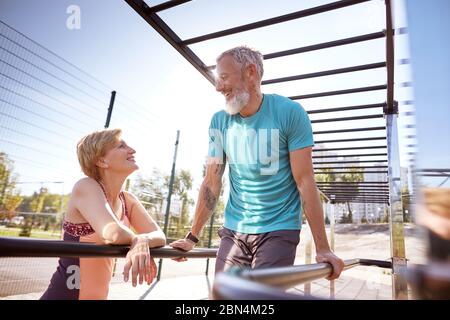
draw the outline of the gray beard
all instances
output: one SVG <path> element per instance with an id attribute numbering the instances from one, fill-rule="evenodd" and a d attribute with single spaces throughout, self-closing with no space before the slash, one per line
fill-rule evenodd
<path id="1" fill-rule="evenodd" d="M 244 89 L 241 89 L 235 96 L 234 98 L 226 103 L 226 107 L 225 110 L 228 114 L 233 115 L 234 115 L 240 112 L 248 103 L 250 98 L 250 94 Z"/>

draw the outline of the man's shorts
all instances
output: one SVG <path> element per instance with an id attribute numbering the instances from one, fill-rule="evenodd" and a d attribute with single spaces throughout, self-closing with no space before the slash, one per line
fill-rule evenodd
<path id="1" fill-rule="evenodd" d="M 221 239 L 216 261 L 215 271 L 216 273 L 228 270 L 230 267 L 235 266 L 242 268 L 262 268 L 288 266 L 293 265 L 296 254 L 296 249 L 300 239 L 300 230 L 281 230 L 258 234 L 246 234 L 237 232 L 223 227 L 219 229 L 218 234 Z"/>

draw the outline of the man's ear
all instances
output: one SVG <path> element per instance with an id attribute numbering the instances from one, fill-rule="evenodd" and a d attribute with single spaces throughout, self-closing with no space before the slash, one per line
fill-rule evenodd
<path id="1" fill-rule="evenodd" d="M 108 165 L 105 159 L 104 158 L 100 158 L 96 163 L 96 165 L 97 167 L 105 169 L 108 168 Z"/>
<path id="2" fill-rule="evenodd" d="M 258 76 L 256 66 L 255 64 L 249 64 L 246 68 L 245 73 L 246 71 L 246 74 L 249 79 L 256 78 Z"/>

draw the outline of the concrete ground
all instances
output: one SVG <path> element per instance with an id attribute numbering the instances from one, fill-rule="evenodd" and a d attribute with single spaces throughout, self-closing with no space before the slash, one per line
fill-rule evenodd
<path id="1" fill-rule="evenodd" d="M 215 260 L 211 258 L 209 277 L 205 276 L 206 259 L 193 259 L 180 263 L 167 259 L 163 259 L 162 277 L 160 282 L 154 282 L 151 286 L 145 285 L 139 285 L 134 289 L 130 283 L 124 283 L 121 278 L 123 259 L 118 259 L 117 272 L 111 283 L 109 296 L 111 300 L 143 299 L 156 300 L 193 300 L 208 299 L 210 290 L 214 280 L 212 272 Z M 56 267 L 57 259 L 51 258 L 0 258 L 0 299 L 38 299 L 48 284 L 50 278 Z M 390 252 L 389 225 L 336 225 L 335 242 L 335 253 L 343 259 L 361 258 L 383 260 L 389 260 Z M 390 270 L 374 267 L 364 267 L 360 266 L 344 271 L 340 278 L 334 282 L 334 295 L 335 299 L 378 300 L 387 300 L 392 299 Z M 418 229 L 411 224 L 405 224 L 405 237 L 406 253 L 409 263 L 426 263 L 426 246 Z M 302 294 L 308 292 L 314 296 L 330 298 L 330 282 L 323 279 L 312 282 L 309 286 L 301 285 L 291 288 L 290 292 Z M 295 264 L 305 264 L 305 252 L 311 238 L 308 230 L 305 227 L 302 231 Z"/>

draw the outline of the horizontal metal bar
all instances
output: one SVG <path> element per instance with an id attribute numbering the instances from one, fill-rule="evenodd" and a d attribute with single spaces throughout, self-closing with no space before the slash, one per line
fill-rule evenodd
<path id="1" fill-rule="evenodd" d="M 383 108 L 387 105 L 384 103 L 378 103 L 376 104 L 361 105 L 351 106 L 341 107 L 312 110 L 307 111 L 308 114 L 326 113 L 331 112 L 350 111 L 363 109 L 380 108 L 379 107 Z"/>
<path id="2" fill-rule="evenodd" d="M 361 138 L 343 139 L 325 140 L 314 141 L 316 142 L 314 143 L 331 143 L 346 142 L 365 141 L 385 140 L 386 140 L 386 137 L 368 137 L 366 138 Z"/>
<path id="3" fill-rule="evenodd" d="M 306 283 L 329 276 L 332 272 L 332 268 L 330 264 L 326 263 L 318 263 L 314 264 L 300 265 L 295 266 L 261 269 L 243 270 L 239 273 L 239 277 L 260 283 L 277 287 L 286 288 L 301 284 Z M 359 259 L 349 259 L 344 261 L 344 270 L 347 270 L 361 264 Z M 375 260 L 373 264 L 374 266 L 377 262 Z M 386 264 L 380 264 L 384 266 Z"/>
<path id="4" fill-rule="evenodd" d="M 372 195 L 374 196 L 366 195 L 340 195 L 336 194 L 335 196 L 335 200 L 333 201 L 349 201 L 356 200 L 361 201 L 359 200 L 368 201 L 389 201 L 389 196 L 380 196 Z M 326 194 L 330 197 L 334 194 Z"/>
<path id="5" fill-rule="evenodd" d="M 368 192 L 379 192 L 384 193 L 389 192 L 388 188 L 361 188 L 356 186 L 352 187 L 348 186 L 342 187 L 343 186 L 330 187 L 326 186 L 326 187 L 322 186 L 318 186 L 318 187 L 321 191 L 325 193 L 340 192 L 363 192 L 361 193 Z"/>
<path id="6" fill-rule="evenodd" d="M 357 185 L 373 185 L 371 184 L 377 185 L 384 184 L 388 184 L 388 181 L 367 181 L 355 182 L 347 181 L 349 182 L 344 181 L 341 181 L 337 182 L 315 182 L 318 184 L 328 184 L 332 183 L 333 184 L 352 185 L 356 184 Z"/>
<path id="7" fill-rule="evenodd" d="M 336 191 L 324 191 L 325 194 L 330 195 L 334 194 L 337 198 L 344 197 L 365 198 L 373 198 L 388 199 L 389 195 L 389 192 L 385 193 L 375 192 L 362 192 L 354 191 L 356 192 Z"/>
<path id="8" fill-rule="evenodd" d="M 351 173 L 355 173 L 355 171 L 339 171 L 341 172 L 336 171 L 332 172 L 322 171 L 316 171 L 313 173 L 318 174 L 328 174 L 333 175 L 342 174 Z M 387 171 L 365 171 L 360 173 L 379 173 L 386 174 L 389 172 Z"/>
<path id="9" fill-rule="evenodd" d="M 378 163 L 387 162 L 387 160 L 356 160 L 354 161 L 331 161 L 317 162 L 313 162 L 313 165 L 320 164 L 338 164 L 355 163 Z"/>
<path id="10" fill-rule="evenodd" d="M 450 169 L 434 168 L 430 168 L 422 169 L 418 168 L 413 170 L 415 172 L 450 172 Z"/>
<path id="11" fill-rule="evenodd" d="M 387 85 L 378 85 L 376 86 L 372 86 L 355 88 L 340 90 L 334 91 L 322 92 L 310 94 L 293 96 L 289 97 L 292 100 L 306 99 L 337 95 L 349 94 L 356 93 L 374 91 L 379 90 L 383 90 L 387 89 Z"/>
<path id="12" fill-rule="evenodd" d="M 374 149 L 384 149 L 388 147 L 386 146 L 366 146 L 362 147 L 349 147 L 335 148 L 317 149 L 313 149 L 313 152 L 320 152 L 329 151 L 348 150 L 355 150 Z"/>
<path id="13" fill-rule="evenodd" d="M 307 52 L 328 48 L 350 44 L 377 39 L 386 37 L 384 32 L 377 32 L 375 33 L 367 34 L 333 41 L 312 45 L 307 46 L 293 49 L 281 51 L 263 55 L 263 58 L 266 60 L 291 55 Z"/>
<path id="14" fill-rule="evenodd" d="M 348 167 L 339 167 L 333 166 L 335 167 L 314 167 L 314 169 L 323 169 L 321 170 L 327 169 L 325 170 L 334 169 L 367 169 L 384 168 L 388 168 L 387 164 L 386 166 L 366 166 Z"/>
<path id="15" fill-rule="evenodd" d="M 343 192 L 348 192 L 353 194 L 358 193 L 358 194 L 375 193 L 379 193 L 383 195 L 388 195 L 390 190 L 386 189 L 375 189 L 377 188 L 371 189 L 350 188 L 339 188 L 341 187 L 333 188 L 323 188 L 319 187 L 320 192 L 321 191 L 328 196 L 328 195 L 337 193 L 338 192 L 342 193 Z"/>
<path id="16" fill-rule="evenodd" d="M 447 173 L 417 173 L 418 176 L 436 177 L 449 177 L 450 175 L 450 173 L 446 174 Z"/>
<path id="17" fill-rule="evenodd" d="M 29 239 L 8 237 L 0 237 L 0 257 L 125 257 L 129 250 L 129 246 L 121 245 L 99 245 L 87 243 L 80 243 L 52 240 Z M 177 257 L 198 258 L 216 258 L 217 249 L 201 248 L 195 249 L 188 252 L 174 249 L 168 246 L 160 248 L 151 248 L 151 255 L 156 258 L 173 258 Z"/>
<path id="18" fill-rule="evenodd" d="M 360 71 L 369 70 L 373 69 L 386 67 L 386 62 L 378 62 L 380 63 L 375 63 L 355 66 L 335 69 L 322 71 L 292 76 L 283 77 L 272 79 L 265 80 L 261 82 L 261 85 L 266 85 L 278 83 L 308 79 L 321 77 L 326 76 L 341 74 Z"/>
<path id="19" fill-rule="evenodd" d="M 318 131 L 314 131 L 313 133 L 314 135 L 321 134 L 340 133 L 356 132 L 363 131 L 373 131 L 386 130 L 386 127 L 382 126 L 378 126 L 380 127 L 374 127 L 358 128 L 346 129 L 332 130 Z"/>
<path id="20" fill-rule="evenodd" d="M 353 185 L 342 185 L 338 186 L 320 185 L 319 188 L 324 192 L 336 190 L 354 190 L 356 189 L 362 191 L 367 191 L 365 190 L 374 191 L 389 191 L 389 189 L 388 185 L 382 185 L 376 186 L 368 185 L 370 186 L 364 185 L 359 185 L 361 186 Z"/>
<path id="21" fill-rule="evenodd" d="M 155 12 L 155 13 L 158 12 L 169 9 L 182 4 L 193 1 L 191 0 L 170 0 L 154 6 L 150 7 L 150 11 Z"/>
<path id="22" fill-rule="evenodd" d="M 209 40 L 234 34 L 268 26 L 301 18 L 329 11 L 338 9 L 349 6 L 368 1 L 369 0 L 343 0 L 299 11 L 251 23 L 231 28 L 184 40 L 183 43 L 184 45 L 188 45 Z"/>
<path id="23" fill-rule="evenodd" d="M 311 120 L 311 123 L 320 123 L 333 122 L 344 121 L 363 120 L 368 119 L 383 118 L 384 116 L 383 114 L 380 114 L 376 115 L 369 115 L 359 116 L 349 117 L 329 118 L 323 119 Z"/>
<path id="24" fill-rule="evenodd" d="M 372 201 L 358 200 L 351 200 L 347 201 L 341 200 L 337 201 L 337 200 L 334 202 L 339 203 L 349 202 L 352 203 L 357 203 L 374 204 L 385 204 L 389 205 L 389 200 Z"/>
<path id="25" fill-rule="evenodd" d="M 312 158 L 336 158 L 355 157 L 372 157 L 387 156 L 387 154 L 385 153 L 372 153 L 370 154 L 357 154 L 351 155 L 353 154 L 345 155 L 331 155 L 317 156 L 313 155 Z M 318 148 L 316 152 L 318 152 L 320 151 Z"/>
<path id="26" fill-rule="evenodd" d="M 211 83 L 215 86 L 215 78 L 213 73 L 205 67 L 206 66 L 200 58 L 189 48 L 181 43 L 182 42 L 178 35 L 155 13 L 151 11 L 151 8 L 142 0 L 125 0 L 141 17 L 171 45 Z"/>
<path id="27" fill-rule="evenodd" d="M 389 199 L 362 199 L 350 198 L 348 199 L 338 199 L 334 200 L 334 203 L 358 203 L 377 204 L 389 204 Z"/>

